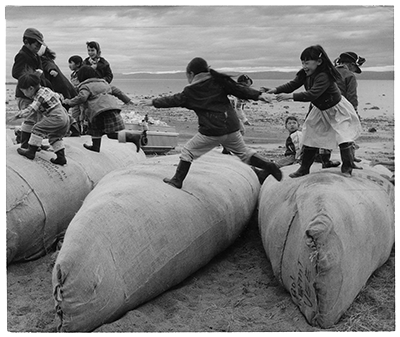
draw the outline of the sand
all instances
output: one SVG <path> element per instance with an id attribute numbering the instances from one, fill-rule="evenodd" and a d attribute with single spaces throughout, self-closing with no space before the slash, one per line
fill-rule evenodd
<path id="1" fill-rule="evenodd" d="M 127 313 L 119 320 L 99 327 L 95 332 L 269 332 L 324 331 L 309 325 L 291 299 L 290 295 L 274 278 L 270 264 L 263 249 L 257 225 L 256 211 L 246 229 L 234 244 L 180 284 L 152 300 Z M 57 252 L 53 252 L 32 262 L 13 264 L 7 267 L 7 326 L 3 330 L 11 332 L 56 332 L 58 321 L 55 312 L 52 291 L 51 275 Z M 331 331 L 395 331 L 395 254 L 394 247 L 388 261 L 374 273 L 354 302 Z M 290 102 L 266 104 L 254 102 L 249 104 L 247 112 L 251 125 L 246 127 L 245 142 L 270 159 L 278 159 L 284 153 L 284 142 L 287 135 L 282 123 L 289 113 L 303 119 L 307 110 L 307 104 Z M 382 113 L 382 109 L 365 105 L 361 113 L 364 133 L 357 141 L 359 148 L 355 154 L 364 160 L 382 163 L 394 172 L 394 118 Z M 178 153 L 183 144 L 196 132 L 197 126 L 195 114 L 184 109 L 157 109 L 131 106 L 124 106 L 124 112 L 135 111 L 142 114 L 146 113 L 175 127 L 180 134 L 178 147 L 169 153 Z M 7 116 L 15 110 L 15 102 L 9 98 L 6 103 Z M 336 148 L 334 155 L 339 155 Z"/>

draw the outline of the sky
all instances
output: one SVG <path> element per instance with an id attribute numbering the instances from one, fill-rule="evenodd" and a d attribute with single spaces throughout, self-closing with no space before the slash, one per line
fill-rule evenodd
<path id="1" fill-rule="evenodd" d="M 27 27 L 34 27 L 43 33 L 45 42 L 49 48 L 56 52 L 56 62 L 63 72 L 69 75 L 68 58 L 73 55 L 87 57 L 86 42 L 94 40 L 100 44 L 103 57 L 109 62 L 114 73 L 158 72 L 169 72 L 184 71 L 187 64 L 193 57 L 204 57 L 211 67 L 218 70 L 243 72 L 271 70 L 294 71 L 302 67 L 299 57 L 303 49 L 311 45 L 320 44 L 333 61 L 341 52 L 352 51 L 367 59 L 363 70 L 394 70 L 394 5 L 375 6 L 347 5 L 308 5 L 294 6 L 280 1 L 281 6 L 261 5 L 197 5 L 183 6 L 178 3 L 167 6 L 156 4 L 146 6 L 134 1 L 129 6 L 115 2 L 116 6 L 81 6 L 69 1 L 72 6 L 46 6 L 40 3 L 31 6 L 15 1 L 5 6 L 5 16 L 6 78 L 10 78 L 14 57 L 22 46 L 22 34 Z"/>

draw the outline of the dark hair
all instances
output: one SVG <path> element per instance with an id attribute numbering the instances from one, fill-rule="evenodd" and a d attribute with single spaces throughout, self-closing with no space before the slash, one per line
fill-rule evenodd
<path id="1" fill-rule="evenodd" d="M 87 47 L 93 48 L 96 49 L 96 50 L 100 57 L 101 52 L 100 45 L 98 42 L 94 41 L 89 41 L 91 42 L 86 42 Z"/>
<path id="2" fill-rule="evenodd" d="M 35 87 L 40 85 L 40 76 L 38 73 L 32 72 L 29 72 L 25 73 L 18 78 L 18 87 L 21 89 L 27 89 L 32 86 Z"/>
<path id="3" fill-rule="evenodd" d="M 253 84 L 253 80 L 247 75 L 243 74 L 239 76 L 237 80 L 238 83 L 245 83 L 250 82 L 250 86 L 251 85 Z"/>
<path id="4" fill-rule="evenodd" d="M 83 61 L 82 57 L 81 57 L 78 55 L 74 55 L 69 58 L 68 62 L 72 62 L 78 65 L 82 65 Z"/>
<path id="5" fill-rule="evenodd" d="M 77 73 L 77 77 L 79 82 L 82 82 L 90 78 L 98 78 L 98 76 L 96 72 L 91 66 L 85 65 L 81 67 Z"/>
<path id="6" fill-rule="evenodd" d="M 287 125 L 288 121 L 293 120 L 297 122 L 299 125 L 299 123 L 298 119 L 294 116 L 288 116 L 285 121 L 285 126 Z"/>
<path id="7" fill-rule="evenodd" d="M 186 68 L 186 73 L 193 72 L 195 76 L 196 75 L 203 72 L 209 72 L 212 77 L 216 80 L 220 82 L 228 80 L 236 83 L 232 78 L 232 76 L 222 73 L 218 72 L 213 69 L 210 68 L 207 63 L 203 58 L 197 57 L 190 61 Z"/>
<path id="8" fill-rule="evenodd" d="M 42 55 L 52 60 L 55 60 L 56 56 L 56 53 L 47 47 L 46 46 L 44 54 Z"/>
<path id="9" fill-rule="evenodd" d="M 341 80 L 341 75 L 333 64 L 330 60 L 324 49 L 319 45 L 315 45 L 307 48 L 301 53 L 300 57 L 301 61 L 307 61 L 312 60 L 316 61 L 320 59 L 323 62 L 318 67 L 316 71 L 320 73 L 321 72 L 325 72 L 335 81 Z"/>

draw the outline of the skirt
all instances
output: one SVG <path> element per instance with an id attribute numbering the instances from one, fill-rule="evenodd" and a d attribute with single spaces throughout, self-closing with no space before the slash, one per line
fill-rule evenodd
<path id="1" fill-rule="evenodd" d="M 303 145 L 311 147 L 334 149 L 340 144 L 353 141 L 358 138 L 361 133 L 362 129 L 360 121 L 353 106 L 343 95 L 340 102 L 331 108 L 322 111 L 314 106 L 311 110 L 306 119 L 303 126 Z"/>
<path id="2" fill-rule="evenodd" d="M 125 125 L 119 110 L 110 110 L 102 112 L 98 115 L 89 123 L 88 130 L 88 134 L 94 137 L 100 137 L 105 134 L 114 133 L 125 129 Z"/>

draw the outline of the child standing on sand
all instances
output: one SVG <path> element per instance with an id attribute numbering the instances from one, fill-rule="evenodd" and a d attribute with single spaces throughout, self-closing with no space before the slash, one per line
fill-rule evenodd
<path id="1" fill-rule="evenodd" d="M 125 129 L 124 123 L 120 113 L 121 110 L 117 104 L 112 92 L 112 87 L 103 79 L 97 78 L 97 74 L 93 68 L 89 66 L 82 66 L 79 70 L 77 75 L 80 83 L 78 86 L 78 95 L 71 99 L 67 99 L 63 102 L 70 106 L 75 106 L 85 104 L 85 113 L 89 123 L 88 132 L 92 137 L 92 145 L 83 144 L 86 149 L 96 152 L 100 152 L 101 142 L 101 138 L 105 133 L 111 139 L 117 139 L 121 142 L 131 142 L 135 143 L 138 153 L 140 149 L 140 134 L 136 134 Z"/>
<path id="2" fill-rule="evenodd" d="M 59 94 L 46 87 L 40 86 L 40 76 L 36 73 L 28 73 L 21 76 L 18 81 L 18 86 L 25 96 L 32 99 L 32 103 L 27 107 L 19 112 L 16 117 L 21 118 L 27 116 L 27 120 L 32 115 L 38 115 L 38 121 L 33 125 L 28 143 L 28 148 L 17 148 L 18 153 L 32 160 L 35 158 L 35 155 L 42 143 L 43 138 L 48 137 L 49 142 L 57 156 L 56 159 L 50 159 L 53 164 L 63 165 L 67 163 L 64 149 L 63 138 L 69 130 L 69 117 L 66 110 L 61 103 Z"/>
<path id="3" fill-rule="evenodd" d="M 273 163 L 264 159 L 252 149 L 246 147 L 241 134 L 239 120 L 236 113 L 229 100 L 228 95 L 246 99 L 270 101 L 269 96 L 251 88 L 239 84 L 230 77 L 209 68 L 207 63 L 204 59 L 197 57 L 189 62 L 186 69 L 186 75 L 189 83 L 182 92 L 171 96 L 142 100 L 141 104 L 158 108 L 183 107 L 194 110 L 198 117 L 199 131 L 193 138 L 186 143 L 181 152 L 180 161 L 175 174 L 172 179 L 164 178 L 165 182 L 177 188 L 181 188 L 193 161 L 221 144 L 225 148 L 246 163 L 263 169 L 280 181 L 282 177 L 280 169 Z"/>
<path id="4" fill-rule="evenodd" d="M 353 106 L 343 97 L 336 83 L 342 77 L 330 60 L 324 49 L 319 45 L 307 47 L 300 55 L 302 67 L 293 80 L 276 88 L 269 89 L 267 93 L 275 93 L 278 101 L 293 99 L 295 101 L 312 102 L 312 108 L 306 118 L 303 128 L 303 138 L 304 150 L 301 167 L 295 172 L 289 176 L 295 178 L 308 174 L 319 148 L 325 148 L 330 149 L 334 148 L 339 144 L 342 162 L 341 171 L 345 176 L 350 177 L 354 163 L 352 145 L 361 132 L 361 125 Z M 306 92 L 292 93 L 297 89 L 304 85 Z"/>

